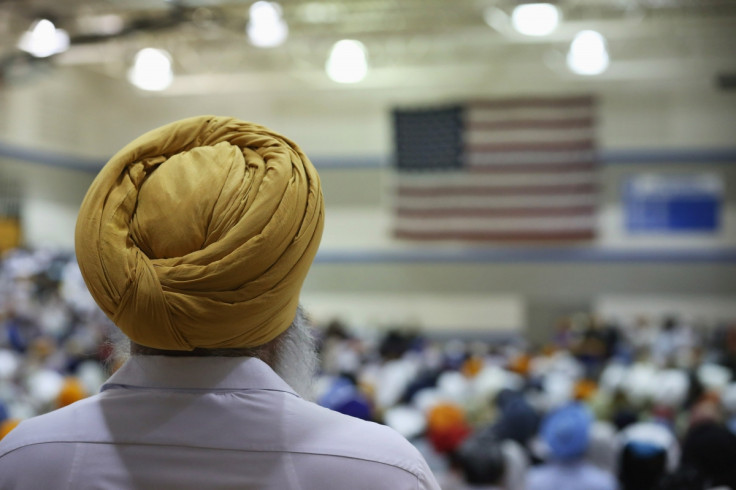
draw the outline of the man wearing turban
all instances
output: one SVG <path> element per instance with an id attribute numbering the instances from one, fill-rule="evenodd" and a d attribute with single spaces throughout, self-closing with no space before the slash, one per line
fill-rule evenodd
<path id="1" fill-rule="evenodd" d="M 76 254 L 85 282 L 99 306 L 130 340 L 131 356 L 103 386 L 99 394 L 56 411 L 23 422 L 0 442 L 0 488 L 17 490 L 46 488 L 165 489 L 437 489 L 437 484 L 419 452 L 392 429 L 327 410 L 299 396 L 315 365 L 314 348 L 298 306 L 299 292 L 318 247 L 322 233 L 324 209 L 319 178 L 310 161 L 292 141 L 264 127 L 230 118 L 203 116 L 178 121 L 144 134 L 117 153 L 98 174 L 81 205 L 76 230 Z"/>

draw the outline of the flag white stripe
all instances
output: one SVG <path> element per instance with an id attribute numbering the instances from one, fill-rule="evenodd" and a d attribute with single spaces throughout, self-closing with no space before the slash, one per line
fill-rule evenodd
<path id="1" fill-rule="evenodd" d="M 597 175 L 592 171 L 587 172 L 543 173 L 471 174 L 463 172 L 426 173 L 422 172 L 399 173 L 396 183 L 403 188 L 414 188 L 418 189 L 444 187 L 450 188 L 465 187 L 469 186 L 476 187 L 501 188 L 509 186 L 531 186 L 597 184 Z"/>
<path id="2" fill-rule="evenodd" d="M 594 229 L 597 220 L 590 216 L 574 216 L 569 217 L 521 218 L 476 218 L 472 217 L 462 218 L 425 218 L 421 219 L 405 218 L 397 218 L 395 223 L 397 229 L 410 232 L 436 231 L 440 230 L 444 232 L 496 232 L 501 231 L 508 232 L 531 231 L 588 230 Z"/>
<path id="3" fill-rule="evenodd" d="M 527 195 L 517 196 L 414 196 L 399 195 L 395 203 L 400 209 L 415 210 L 471 209 L 478 210 L 492 208 L 504 209 L 545 207 L 546 208 L 560 208 L 595 205 L 597 201 L 595 193 L 585 193 L 584 194 L 531 196 Z"/>
<path id="4" fill-rule="evenodd" d="M 468 165 L 480 167 L 498 165 L 529 164 L 549 164 L 551 165 L 564 164 L 587 163 L 595 160 L 595 151 L 583 150 L 582 151 L 550 152 L 474 152 L 466 155 Z"/>
<path id="5" fill-rule="evenodd" d="M 532 144 L 541 143 L 558 143 L 568 141 L 577 141 L 590 140 L 594 138 L 594 132 L 591 128 L 559 129 L 524 129 L 502 130 L 473 129 L 471 128 L 464 133 L 464 141 L 466 145 L 498 144 L 517 143 L 528 143 Z"/>
<path id="6" fill-rule="evenodd" d="M 547 121 L 592 118 L 594 114 L 594 110 L 592 106 L 575 107 L 534 107 L 512 108 L 493 108 L 475 107 L 471 106 L 465 113 L 465 124 L 490 123 L 520 121 L 532 120 L 539 121 Z"/>

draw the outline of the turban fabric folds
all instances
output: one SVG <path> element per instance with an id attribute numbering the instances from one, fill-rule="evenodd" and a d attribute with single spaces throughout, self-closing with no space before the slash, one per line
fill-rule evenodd
<path id="1" fill-rule="evenodd" d="M 75 233 L 77 259 L 87 286 L 99 306 L 132 341 L 148 347 L 170 350 L 191 350 L 195 348 L 243 348 L 265 344 L 287 329 L 295 317 L 299 292 L 318 247 L 323 228 L 324 210 L 319 178 L 314 167 L 296 144 L 265 127 L 231 118 L 200 116 L 171 123 L 140 136 L 112 157 L 95 178 L 81 206 Z"/>

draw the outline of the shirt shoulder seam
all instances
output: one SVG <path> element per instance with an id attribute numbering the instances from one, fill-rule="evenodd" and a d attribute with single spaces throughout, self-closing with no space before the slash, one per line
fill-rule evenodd
<path id="1" fill-rule="evenodd" d="M 234 451 L 235 452 L 264 452 L 298 454 L 343 458 L 385 465 L 399 469 L 413 476 L 420 482 L 421 476 L 424 472 L 419 468 L 412 469 L 412 468 L 402 465 L 372 458 L 341 454 L 336 451 L 332 452 L 327 451 L 321 452 L 292 450 L 286 449 L 273 449 L 221 448 L 191 445 L 142 443 L 136 442 L 83 441 L 77 440 L 55 440 L 53 441 L 45 441 L 31 442 L 14 447 L 0 454 L 0 459 L 16 451 L 33 446 L 51 444 L 93 444 L 112 445 L 145 446 L 174 447 L 207 450 Z"/>

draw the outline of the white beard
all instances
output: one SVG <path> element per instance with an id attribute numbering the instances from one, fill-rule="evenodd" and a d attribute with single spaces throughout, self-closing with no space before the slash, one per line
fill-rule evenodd
<path id="1" fill-rule="evenodd" d="M 275 363 L 271 368 L 301 396 L 306 399 L 311 400 L 313 395 L 313 387 L 319 363 L 319 359 L 316 350 L 315 341 L 312 335 L 310 327 L 300 306 L 295 318 L 291 325 L 283 334 L 275 354 Z"/>

